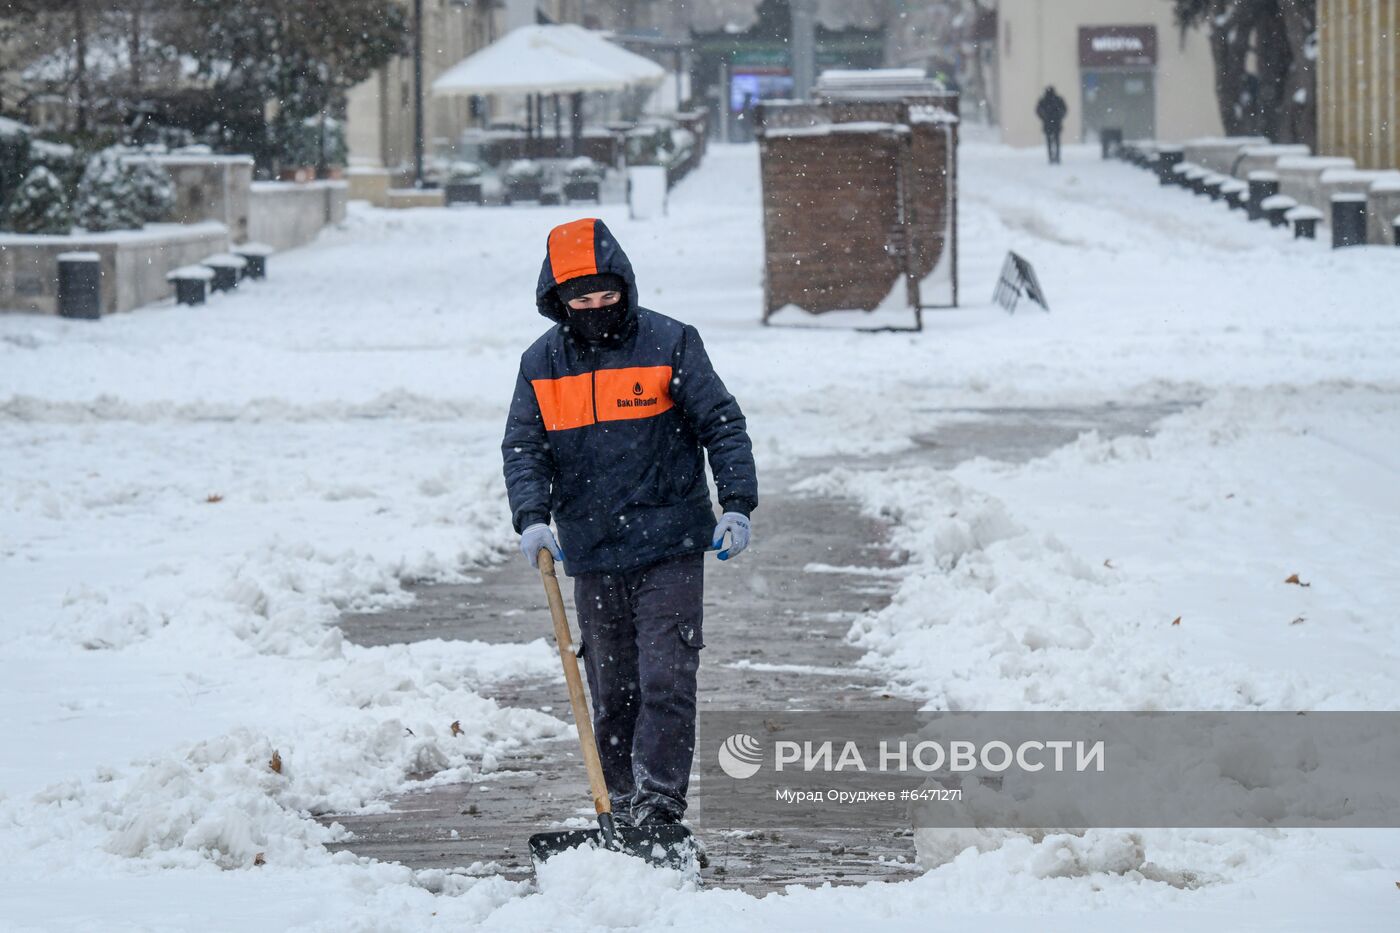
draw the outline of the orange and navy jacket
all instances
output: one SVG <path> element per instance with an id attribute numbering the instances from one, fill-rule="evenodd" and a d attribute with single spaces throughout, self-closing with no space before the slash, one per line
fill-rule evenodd
<path id="1" fill-rule="evenodd" d="M 555 519 L 567 574 L 621 571 L 708 547 L 716 523 L 703 464 L 707 450 L 722 508 L 748 515 L 757 505 L 756 471 L 743 413 L 714 370 L 695 328 L 639 306 L 635 279 L 627 257 L 600 219 L 584 219 L 556 227 L 550 234 L 536 295 L 538 311 L 557 324 L 524 351 L 503 441 L 504 473 L 515 530 Z M 587 346 L 569 336 L 566 313 L 554 286 L 573 277 L 600 273 L 615 273 L 626 281 L 627 321 L 619 340 L 604 346 Z"/>

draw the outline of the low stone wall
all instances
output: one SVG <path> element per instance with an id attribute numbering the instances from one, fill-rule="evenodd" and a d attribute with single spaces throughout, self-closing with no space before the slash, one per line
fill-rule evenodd
<path id="1" fill-rule="evenodd" d="M 1208 137 L 1190 140 L 1183 144 L 1184 156 L 1185 160 L 1199 165 L 1211 171 L 1223 174 L 1230 174 L 1242 149 L 1269 144 L 1266 137 Z"/>
<path id="2" fill-rule="evenodd" d="M 445 191 L 441 189 L 432 189 L 396 188 L 387 191 L 385 206 L 392 209 L 404 209 L 422 207 L 443 207 L 445 203 Z"/>
<path id="3" fill-rule="evenodd" d="M 0 234 L 0 312 L 13 311 L 57 314 L 58 254 L 73 251 L 91 251 L 101 256 L 102 275 L 99 305 L 103 314 L 125 311 L 169 297 L 174 289 L 164 278 L 170 270 L 227 250 L 231 239 L 226 225 L 211 221 L 188 225 L 160 224 L 136 231 L 58 236 Z"/>
<path id="4" fill-rule="evenodd" d="M 347 179 L 349 186 L 348 196 L 352 200 L 364 200 L 377 207 L 384 207 L 387 203 L 387 195 L 391 185 L 391 174 L 387 169 L 358 167 L 350 167 L 347 172 Z"/>
<path id="5" fill-rule="evenodd" d="M 1323 211 L 1325 216 L 1330 210 L 1329 203 L 1323 196 L 1320 185 L 1320 179 L 1324 172 L 1333 169 L 1351 169 L 1356 166 L 1352 159 L 1344 157 L 1292 156 L 1278 159 L 1274 169 L 1279 177 L 1281 194 L 1294 198 L 1300 204 L 1305 204 Z"/>
<path id="6" fill-rule="evenodd" d="M 1268 144 L 1256 146 L 1248 146 L 1241 149 L 1235 165 L 1231 171 L 1238 178 L 1247 179 L 1249 172 L 1259 170 L 1274 170 L 1280 158 L 1309 156 L 1312 151 L 1304 144 Z"/>
<path id="7" fill-rule="evenodd" d="M 152 157 L 172 178 L 176 191 L 176 206 L 168 220 L 178 223 L 190 224 L 213 220 L 226 224 L 233 242 L 241 242 L 249 238 L 250 214 L 250 193 L 254 164 L 252 157 L 190 154 L 171 154 Z"/>
<path id="8" fill-rule="evenodd" d="M 265 243 L 280 251 L 306 244 L 314 239 L 325 225 L 343 222 L 350 188 L 345 181 L 317 181 L 305 183 L 277 182 L 256 182 L 251 185 L 248 240 Z"/>
<path id="9" fill-rule="evenodd" d="M 1398 246 L 1394 232 L 1394 223 L 1400 215 L 1400 179 L 1386 179 L 1373 183 L 1368 193 L 1368 243 Z"/>
<path id="10" fill-rule="evenodd" d="M 1379 187 L 1383 190 L 1392 185 L 1400 185 L 1400 171 L 1384 170 L 1328 169 L 1320 177 L 1318 187 L 1321 196 L 1326 199 L 1325 216 L 1330 224 L 1331 214 L 1331 197 L 1335 194 L 1365 194 L 1369 200 L 1373 187 Z M 1390 237 L 1379 228 L 1382 223 L 1388 223 L 1391 218 L 1374 215 L 1368 203 L 1368 242 L 1375 243 L 1390 242 Z"/>

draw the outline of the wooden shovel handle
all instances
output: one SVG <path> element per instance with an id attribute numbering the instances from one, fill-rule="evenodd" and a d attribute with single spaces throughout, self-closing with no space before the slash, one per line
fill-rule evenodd
<path id="1" fill-rule="evenodd" d="M 543 581 L 568 690 L 572 712 L 576 725 L 596 812 L 600 815 L 611 813 L 611 803 L 602 768 L 577 659 L 572 647 L 569 625 L 552 554 L 548 549 L 542 548 L 538 556 L 538 567 Z"/>

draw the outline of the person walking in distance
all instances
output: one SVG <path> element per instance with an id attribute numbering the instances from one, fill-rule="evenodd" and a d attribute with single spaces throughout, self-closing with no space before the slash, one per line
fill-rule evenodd
<path id="1" fill-rule="evenodd" d="M 1049 164 L 1059 164 L 1061 148 L 1060 138 L 1064 120 L 1068 110 L 1065 100 L 1055 90 L 1053 86 L 1047 86 L 1036 107 L 1036 113 L 1041 122 L 1046 141 Z"/>
<path id="2" fill-rule="evenodd" d="M 583 658 L 592 700 L 594 730 L 616 818 L 638 825 L 679 821 L 683 815 L 694 749 L 697 678 L 702 635 L 704 552 L 713 547 L 722 561 L 737 557 L 750 542 L 750 515 L 757 505 L 756 471 L 744 414 L 713 368 L 696 328 L 642 307 L 631 263 L 603 221 L 587 217 L 551 229 L 536 292 L 537 309 L 554 325 L 523 353 L 502 444 L 505 484 L 521 550 L 533 566 L 545 547 L 573 578 Z M 716 520 L 703 463 L 707 452 L 723 514 Z"/>

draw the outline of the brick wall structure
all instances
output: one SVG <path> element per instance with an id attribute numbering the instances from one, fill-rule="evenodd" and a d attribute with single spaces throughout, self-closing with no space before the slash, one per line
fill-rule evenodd
<path id="1" fill-rule="evenodd" d="M 851 309 L 871 311 L 882 303 L 903 277 L 910 306 L 920 305 L 919 283 L 944 260 L 956 265 L 956 98 L 950 109 L 945 99 L 902 99 L 764 103 L 759 110 L 765 229 L 765 317 L 790 304 L 814 313 Z"/>
<path id="2" fill-rule="evenodd" d="M 910 142 L 908 128 L 895 125 L 859 123 L 841 126 L 772 128 L 760 139 L 765 229 L 765 317 L 790 304 L 814 312 L 844 309 L 875 310 L 898 282 L 910 272 L 903 249 L 897 248 L 906 238 L 900 188 Z"/>

